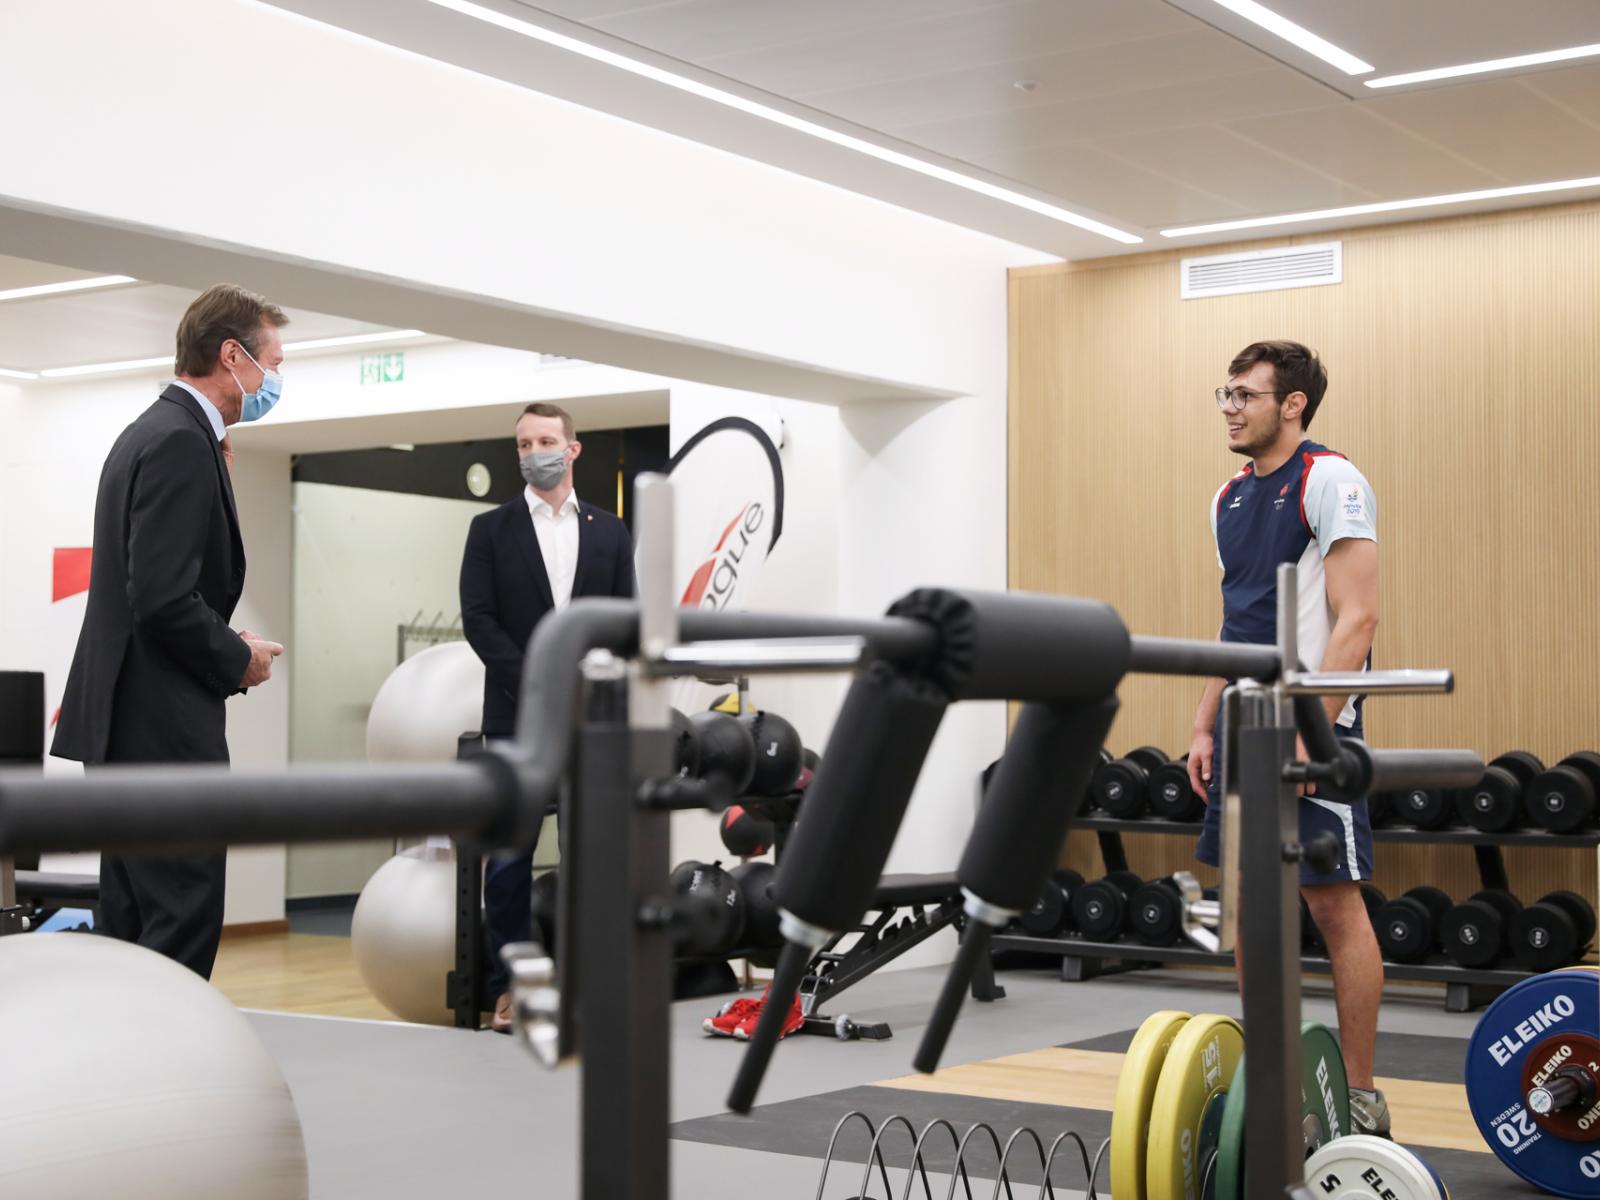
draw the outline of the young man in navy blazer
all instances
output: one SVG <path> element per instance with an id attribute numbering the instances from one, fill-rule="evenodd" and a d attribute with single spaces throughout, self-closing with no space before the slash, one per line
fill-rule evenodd
<path id="1" fill-rule="evenodd" d="M 471 521 L 460 576 L 461 621 L 468 641 L 486 668 L 481 732 L 488 738 L 513 736 L 525 653 L 533 630 L 541 619 L 579 597 L 632 597 L 634 593 L 633 548 L 628 530 L 618 516 L 576 498 L 571 467 L 582 451 L 569 414 L 555 404 L 535 403 L 526 408 L 516 424 L 517 450 L 526 487 L 520 496 Z M 485 919 L 493 962 L 490 986 L 496 1001 L 492 1028 L 510 1033 L 511 1004 L 507 971 L 499 956 L 503 945 L 531 939 L 531 847 L 493 857 L 486 873 L 484 892 Z"/>

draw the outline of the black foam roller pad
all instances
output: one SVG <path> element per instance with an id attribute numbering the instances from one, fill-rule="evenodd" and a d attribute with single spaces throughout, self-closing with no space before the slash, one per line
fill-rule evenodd
<path id="1" fill-rule="evenodd" d="M 0 761 L 23 762 L 39 762 L 43 759 L 45 736 L 44 697 L 44 677 L 42 673 L 21 671 L 0 671 Z"/>
<path id="2" fill-rule="evenodd" d="M 834 933 L 854 926 L 871 902 L 899 826 L 948 701 L 944 693 L 924 679 L 904 674 L 879 661 L 855 679 L 839 712 L 819 768 L 806 793 L 803 818 L 796 824 L 779 866 L 772 893 L 779 906 L 802 921 Z"/>
<path id="3" fill-rule="evenodd" d="M 1078 813 L 1090 775 L 1119 706 L 1115 697 L 1067 705 L 1024 705 L 988 790 L 958 868 L 958 881 L 975 895 L 1000 908 L 1021 912 L 1030 906 L 1049 878 L 1072 820 Z"/>
<path id="4" fill-rule="evenodd" d="M 936 653 L 921 669 L 955 700 L 1004 699 L 1058 703 L 1099 699 L 1113 693 L 1129 667 L 1131 647 L 1128 631 L 1113 608 L 1097 601 L 1015 592 L 962 592 L 924 588 L 908 594 L 890 607 L 889 616 L 921 620 L 935 627 L 939 635 Z"/>

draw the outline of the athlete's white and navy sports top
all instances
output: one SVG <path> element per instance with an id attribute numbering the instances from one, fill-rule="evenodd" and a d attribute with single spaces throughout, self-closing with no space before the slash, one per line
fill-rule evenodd
<path id="1" fill-rule="evenodd" d="M 1268 644 L 1276 642 L 1276 570 L 1281 563 L 1298 564 L 1299 655 L 1311 670 L 1320 667 L 1335 620 L 1327 599 L 1324 559 L 1335 543 L 1348 537 L 1376 541 L 1376 502 L 1370 484 L 1357 468 L 1341 455 L 1306 439 L 1286 463 L 1267 476 L 1257 478 L 1252 462 L 1219 489 L 1211 505 L 1211 523 L 1223 576 L 1223 641 Z M 1356 722 L 1363 697 L 1355 696 L 1348 702 L 1336 723 L 1347 728 Z"/>

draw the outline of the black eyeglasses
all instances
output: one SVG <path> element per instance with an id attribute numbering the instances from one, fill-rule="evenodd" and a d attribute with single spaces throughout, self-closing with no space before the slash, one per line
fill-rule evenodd
<path id="1" fill-rule="evenodd" d="M 1265 395 L 1277 396 L 1282 394 L 1275 391 L 1255 391 L 1241 387 L 1230 389 L 1224 385 L 1215 389 L 1215 398 L 1218 408 L 1225 412 L 1241 413 L 1252 398 Z"/>

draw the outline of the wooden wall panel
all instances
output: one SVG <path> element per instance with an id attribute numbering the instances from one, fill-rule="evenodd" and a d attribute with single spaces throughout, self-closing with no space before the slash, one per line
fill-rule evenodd
<path id="1" fill-rule="evenodd" d="M 1348 455 L 1372 481 L 1379 509 L 1383 609 L 1374 654 L 1378 666 L 1450 666 L 1458 673 L 1455 696 L 1373 699 L 1367 709 L 1368 734 L 1377 745 L 1468 746 L 1489 756 L 1519 746 L 1552 761 L 1575 749 L 1600 746 L 1600 382 L 1600 204 L 1581 204 L 1347 232 L 1341 285 L 1188 301 L 1179 300 L 1179 251 L 1019 270 L 1010 280 L 1009 548 L 1013 588 L 1105 598 L 1139 632 L 1210 638 L 1220 620 L 1219 579 L 1206 504 L 1241 462 L 1228 452 L 1212 394 L 1235 351 L 1255 339 L 1289 336 L 1315 347 L 1329 371 L 1330 387 L 1310 435 Z M 1111 746 L 1119 751 L 1148 741 L 1180 754 L 1186 748 L 1199 688 L 1193 681 L 1130 680 Z M 1434 881 L 1459 896 L 1473 890 L 1472 855 L 1465 848 L 1380 847 L 1379 883 L 1392 890 Z M 1596 896 L 1595 852 L 1510 853 L 1518 894 L 1532 897 L 1559 885 Z M 1135 868 L 1151 876 L 1191 862 L 1187 838 L 1129 838 Z M 1079 834 L 1067 857 L 1080 869 L 1099 870 L 1092 840 Z M 1327 240 L 1322 234 L 1245 245 Z"/>

